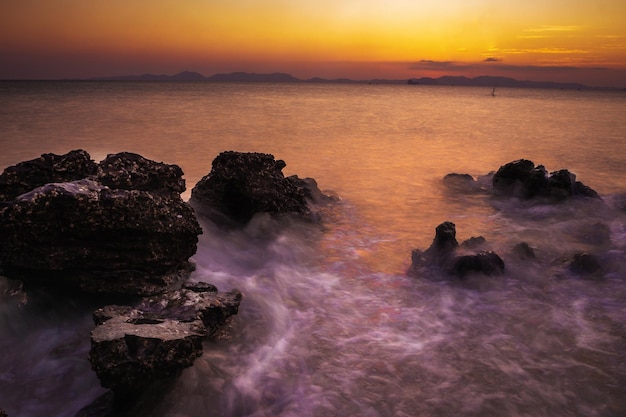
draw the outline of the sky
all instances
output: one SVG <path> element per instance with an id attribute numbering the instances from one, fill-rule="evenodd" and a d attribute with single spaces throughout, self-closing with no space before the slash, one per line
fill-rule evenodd
<path id="1" fill-rule="evenodd" d="M 262 73 L 285 72 L 299 78 L 403 79 L 449 75 L 477 76 L 482 75 L 506 76 L 524 80 L 578 82 L 589 85 L 626 87 L 626 0 L 614 0 L 264 0 L 0 0 L 0 79 L 40 79 L 83 78 L 135 74 L 173 74 L 187 70 L 207 75 L 237 71 Z"/>

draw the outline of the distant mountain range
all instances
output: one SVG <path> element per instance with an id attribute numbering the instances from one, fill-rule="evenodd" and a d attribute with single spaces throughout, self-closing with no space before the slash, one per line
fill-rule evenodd
<path id="1" fill-rule="evenodd" d="M 263 74 L 240 72 L 217 74 L 207 77 L 197 72 L 186 71 L 173 75 L 158 75 L 150 74 L 92 78 L 91 80 L 118 81 L 194 81 L 217 82 L 238 82 L 242 83 L 251 82 L 294 83 L 343 83 L 388 84 L 428 85 L 445 86 L 466 86 L 499 87 L 540 88 L 563 89 L 593 89 L 590 87 L 576 83 L 569 83 L 533 81 L 522 81 L 506 77 L 481 76 L 473 78 L 461 76 L 444 76 L 437 78 L 413 78 L 402 80 L 389 80 L 383 79 L 363 80 L 314 78 L 302 80 L 285 73 L 275 73 Z"/>

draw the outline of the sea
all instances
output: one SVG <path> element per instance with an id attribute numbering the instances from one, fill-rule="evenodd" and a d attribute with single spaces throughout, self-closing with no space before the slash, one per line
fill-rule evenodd
<path id="1" fill-rule="evenodd" d="M 210 282 L 225 292 L 237 287 L 244 295 L 239 311 L 218 335 L 206 341 L 203 354 L 167 389 L 141 398 L 127 415 L 165 417 L 344 417 L 483 416 L 522 417 L 618 417 L 626 415 L 626 92 L 618 91 L 526 89 L 480 87 L 355 84 L 158 82 L 32 82 L 0 82 L 0 170 L 38 155 L 84 149 L 98 162 L 108 154 L 128 151 L 183 168 L 187 186 L 183 199 L 188 201 L 193 185 L 210 172 L 212 160 L 222 151 L 263 152 L 285 161 L 284 174 L 315 178 L 320 188 L 339 199 L 325 211 L 320 225 L 260 214 L 241 230 L 224 230 L 204 221 L 190 280 Z M 0 406 L 11 417 L 73 416 L 105 393 L 88 361 L 95 300 L 29 294 L 27 303 L 10 296 L 0 300 Z M 447 185 L 442 179 L 449 173 L 469 174 L 481 182 L 505 163 L 526 158 L 550 171 L 567 169 L 603 199 L 578 199 L 556 204 L 495 199 L 488 194 Z M 422 276 L 408 275 L 412 250 L 429 248 L 438 225 L 446 220 L 455 223 L 458 242 L 480 235 L 505 260 L 505 275 L 458 280 L 436 272 Z M 574 254 L 594 254 L 602 269 L 590 276 L 573 273 L 568 266 Z M 521 260 L 511 255 L 513 246 L 526 241 L 536 254 L 534 259 Z"/>

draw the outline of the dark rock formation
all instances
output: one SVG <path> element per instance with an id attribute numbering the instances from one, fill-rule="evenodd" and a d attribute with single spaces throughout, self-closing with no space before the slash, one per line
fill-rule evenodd
<path id="1" fill-rule="evenodd" d="M 17 165 L 6 168 L 0 176 L 0 202 L 13 200 L 18 196 L 45 184 L 57 182 L 67 182 L 82 179 L 97 173 L 97 164 L 93 161 L 88 153 L 82 150 L 75 150 L 63 155 L 57 155 L 50 153 L 41 155 L 39 158 L 19 163 Z"/>
<path id="2" fill-rule="evenodd" d="M 5 235 L 2 263 L 7 274 L 29 281 L 35 280 L 54 285 L 70 285 L 91 292 L 151 294 L 163 291 L 171 284 L 179 280 L 191 267 L 188 260 L 195 252 L 200 228 L 190 207 L 181 200 L 167 199 L 144 191 L 112 190 L 90 179 L 71 182 L 48 184 L 18 197 L 4 212 L 2 229 Z"/>
<path id="3" fill-rule="evenodd" d="M 296 176 L 285 178 L 281 170 L 287 165 L 281 160 L 275 160 L 273 155 L 260 153 L 244 153 L 230 151 L 219 154 L 213 161 L 211 172 L 197 183 L 192 191 L 190 203 L 198 213 L 221 225 L 245 225 L 256 213 L 285 214 L 289 213 L 309 217 L 313 214 L 309 204 L 326 197 L 318 189 L 315 181 L 308 179 L 301 179 Z"/>
<path id="4" fill-rule="evenodd" d="M 54 165 L 55 169 L 76 173 L 98 173 L 87 178 L 72 181 L 48 183 L 8 200 L 0 211 L 0 264 L 7 276 L 29 282 L 45 283 L 57 287 L 67 287 L 91 292 L 145 295 L 163 292 L 171 285 L 184 279 L 193 267 L 188 260 L 195 252 L 201 229 L 190 206 L 182 201 L 179 192 L 185 189 L 180 167 L 150 161 L 138 155 L 126 153 L 111 155 L 96 170 L 84 161 L 91 161 L 85 151 L 75 151 L 57 159 L 65 162 Z M 27 175 L 25 181 L 15 177 L 13 183 L 24 184 L 31 180 Z M 76 167 L 67 161 L 78 159 Z M 59 174 L 50 174 L 47 178 L 59 178 Z M 89 165 L 89 170 L 85 171 L 82 165 Z"/>
<path id="5" fill-rule="evenodd" d="M 489 192 L 483 185 L 476 180 L 471 175 L 467 174 L 449 173 L 442 179 L 448 190 L 456 194 L 481 194 Z"/>
<path id="6" fill-rule="evenodd" d="M 545 168 L 541 165 L 535 167 L 532 161 L 522 159 L 508 163 L 500 167 L 493 177 L 493 192 L 495 196 L 514 197 L 523 199 L 540 198 L 556 201 L 561 201 L 574 196 L 599 198 L 598 194 L 587 186 L 576 180 L 576 175 L 565 169 L 548 174 Z"/>
<path id="7" fill-rule="evenodd" d="M 472 237 L 466 240 L 461 243 L 460 247 L 466 249 L 476 249 L 486 245 L 486 239 L 482 236 L 478 236 L 476 237 Z"/>
<path id="8" fill-rule="evenodd" d="M 451 273 L 456 276 L 463 278 L 470 274 L 478 273 L 490 276 L 501 275 L 504 273 L 505 265 L 501 257 L 494 252 L 490 251 L 486 251 L 473 254 L 455 257 L 451 267 Z"/>
<path id="9" fill-rule="evenodd" d="M 451 222 L 444 222 L 436 227 L 436 235 L 431 245 L 425 252 L 418 249 L 414 249 L 411 254 L 412 264 L 410 271 L 413 271 L 423 266 L 432 264 L 441 266 L 449 262 L 458 246 L 456 238 L 456 231 L 455 224 Z"/>
<path id="10" fill-rule="evenodd" d="M 585 277 L 590 277 L 601 270 L 601 266 L 598 260 L 594 255 L 587 253 L 577 253 L 573 258 L 569 266 L 570 271 L 577 275 Z"/>
<path id="11" fill-rule="evenodd" d="M 236 314 L 242 297 L 238 289 L 225 293 L 214 291 L 215 287 L 200 284 L 187 286 L 183 289 L 160 296 L 144 299 L 137 307 L 123 306 L 107 306 L 94 312 L 94 321 L 96 326 L 91 335 L 90 361 L 103 387 L 110 388 L 117 397 L 127 397 L 150 386 L 154 381 L 176 376 L 180 370 L 193 364 L 194 360 L 202 354 L 202 339 L 210 334 L 230 316 Z"/>
<path id="12" fill-rule="evenodd" d="M 436 235 L 430 247 L 425 252 L 418 249 L 412 250 L 412 264 L 408 271 L 408 275 L 421 276 L 424 271 L 435 266 L 440 271 L 461 278 L 473 273 L 481 274 L 490 276 L 503 274 L 505 266 L 503 260 L 493 251 L 481 251 L 477 253 L 457 255 L 457 251 L 460 247 L 457 242 L 455 224 L 451 222 L 445 222 L 436 227 Z M 469 250 L 486 245 L 486 241 L 482 236 L 469 239 L 462 244 L 463 250 Z"/>
<path id="13" fill-rule="evenodd" d="M 100 183 L 113 189 L 148 191 L 155 194 L 179 196 L 186 188 L 182 170 L 179 166 L 156 162 L 147 159 L 137 154 L 125 152 L 111 155 L 99 163 L 97 179 Z"/>
<path id="14" fill-rule="evenodd" d="M 536 258 L 533 248 L 529 246 L 527 242 L 522 242 L 515 245 L 512 250 L 512 253 L 516 258 L 521 260 L 534 259 Z"/>

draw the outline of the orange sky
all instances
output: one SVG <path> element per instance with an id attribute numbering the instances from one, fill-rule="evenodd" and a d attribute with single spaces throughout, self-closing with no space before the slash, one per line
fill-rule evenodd
<path id="1" fill-rule="evenodd" d="M 413 77 L 449 75 L 503 75 L 520 79 L 574 81 L 592 85 L 626 86 L 626 0 L 527 0 L 515 2 L 496 0 L 101 0 L 20 0 L 3 2 L 0 6 L 0 78 L 66 78 L 148 73 L 175 73 L 185 70 L 197 71 L 205 75 L 235 71 L 262 72 L 287 72 L 299 78 L 313 77 L 366 79 L 375 78 L 402 79 Z"/>

